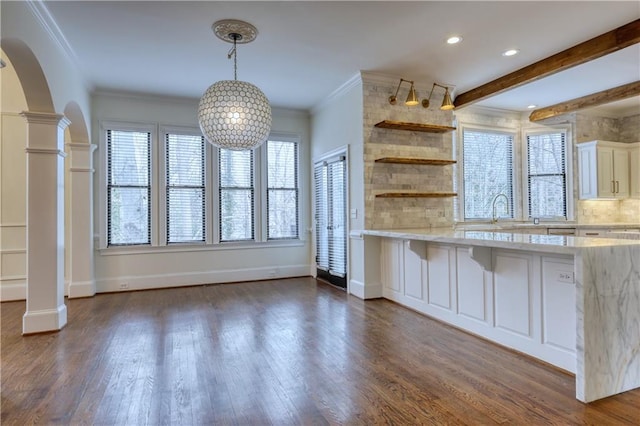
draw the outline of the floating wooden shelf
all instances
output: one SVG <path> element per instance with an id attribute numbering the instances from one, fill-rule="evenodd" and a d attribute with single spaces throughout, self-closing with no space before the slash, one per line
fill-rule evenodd
<path id="1" fill-rule="evenodd" d="M 394 157 L 384 157 L 375 160 L 375 162 L 382 163 L 411 164 L 409 165 L 429 165 L 442 166 L 446 165 L 455 164 L 456 160 L 435 159 L 423 158 Z"/>
<path id="2" fill-rule="evenodd" d="M 389 193 L 382 193 L 376 194 L 376 198 L 436 198 L 453 197 L 457 196 L 457 193 L 438 192 L 420 193 L 393 192 Z"/>
<path id="3" fill-rule="evenodd" d="M 375 127 L 381 128 L 414 131 L 433 133 L 444 133 L 452 131 L 456 129 L 455 127 L 428 124 L 418 123 L 404 122 L 385 120 L 375 124 Z"/>

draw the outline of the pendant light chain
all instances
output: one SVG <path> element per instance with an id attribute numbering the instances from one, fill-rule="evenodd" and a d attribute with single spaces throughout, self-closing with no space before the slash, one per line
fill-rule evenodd
<path id="1" fill-rule="evenodd" d="M 237 80 L 237 46 L 236 48 L 237 42 L 237 37 L 234 37 L 233 40 L 233 44 L 234 64 L 234 80 L 238 81 Z"/>

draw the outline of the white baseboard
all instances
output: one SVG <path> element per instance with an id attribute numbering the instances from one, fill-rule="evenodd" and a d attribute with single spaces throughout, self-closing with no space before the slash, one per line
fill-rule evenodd
<path id="1" fill-rule="evenodd" d="M 349 280 L 349 292 L 355 296 L 362 299 L 369 299 L 378 298 L 382 297 L 382 288 L 381 284 L 370 285 L 366 285 L 360 281 L 354 280 Z"/>
<path id="2" fill-rule="evenodd" d="M 27 289 L 25 281 L 8 284 L 9 283 L 0 283 L 0 302 L 22 300 L 26 300 Z"/>
<path id="3" fill-rule="evenodd" d="M 165 288 L 209 284 L 288 278 L 292 277 L 309 276 L 310 267 L 307 263 L 303 265 L 293 265 L 233 270 L 217 270 L 201 272 L 137 276 L 127 276 L 96 280 L 96 293 Z"/>
<path id="4" fill-rule="evenodd" d="M 23 317 L 23 334 L 30 334 L 51 331 L 55 331 L 59 330 L 67 324 L 67 310 L 66 305 L 63 304 L 54 309 L 34 311 L 27 311 Z"/>
<path id="5" fill-rule="evenodd" d="M 77 298 L 90 297 L 94 296 L 96 292 L 96 288 L 95 281 L 86 281 L 82 282 L 71 282 L 68 286 L 67 295 L 68 293 L 68 298 Z"/>

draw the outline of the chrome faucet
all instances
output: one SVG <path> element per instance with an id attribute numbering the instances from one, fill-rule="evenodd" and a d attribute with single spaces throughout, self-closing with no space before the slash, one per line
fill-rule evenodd
<path id="1" fill-rule="evenodd" d="M 504 197 L 505 201 L 506 210 L 506 214 L 509 214 L 509 201 L 508 197 L 504 194 L 500 193 L 493 198 L 492 205 L 492 224 L 493 224 L 497 223 L 498 219 L 497 215 L 496 214 L 496 203 L 499 197 Z"/>

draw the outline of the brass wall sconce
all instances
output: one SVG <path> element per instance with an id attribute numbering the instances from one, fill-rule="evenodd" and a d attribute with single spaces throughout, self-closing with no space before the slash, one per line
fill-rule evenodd
<path id="1" fill-rule="evenodd" d="M 397 101 L 397 96 L 401 85 L 404 81 L 411 84 L 408 95 L 404 104 L 408 106 L 413 106 L 418 105 L 419 102 L 415 90 L 414 85 L 414 81 L 405 80 L 401 78 L 397 88 L 395 94 L 389 97 L 389 103 L 392 105 L 396 105 Z"/>
<path id="2" fill-rule="evenodd" d="M 445 92 L 442 103 L 440 107 L 441 110 L 450 110 L 454 109 L 454 105 L 451 98 L 448 87 L 435 83 L 434 82 L 428 98 L 422 101 L 423 107 L 428 108 L 431 97 L 433 93 L 434 88 L 437 86 L 445 89 Z"/>
<path id="3" fill-rule="evenodd" d="M 395 94 L 389 97 L 389 102 L 392 106 L 397 104 L 397 96 L 400 88 L 403 82 L 410 83 L 410 88 L 405 103 L 408 106 L 414 106 L 420 103 L 424 108 L 428 108 L 430 104 L 430 100 L 434 89 L 437 86 L 445 89 L 444 97 L 440 109 L 443 110 L 450 110 L 454 108 L 454 105 L 451 98 L 448 87 L 435 83 L 434 82 L 428 98 L 421 101 L 418 100 L 414 86 L 414 81 L 406 80 L 401 78 L 396 90 Z"/>

